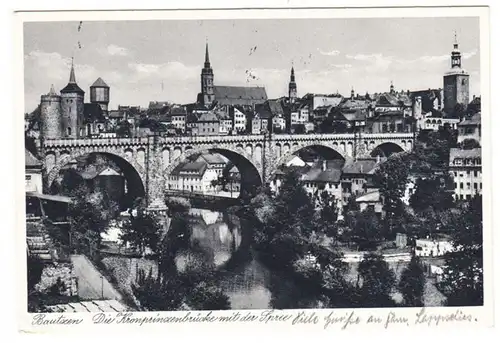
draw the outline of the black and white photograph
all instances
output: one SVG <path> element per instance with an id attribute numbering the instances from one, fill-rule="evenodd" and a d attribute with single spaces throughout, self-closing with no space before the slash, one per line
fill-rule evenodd
<path id="1" fill-rule="evenodd" d="M 486 305 L 483 276 L 483 192 L 489 188 L 483 177 L 482 130 L 482 54 L 479 16 L 347 17 L 328 18 L 215 18 L 128 20 L 85 20 L 27 21 L 22 24 L 25 164 L 25 240 L 27 264 L 27 313 L 208 311 L 229 310 L 260 310 L 259 316 L 295 309 L 333 309 L 478 307 Z"/>

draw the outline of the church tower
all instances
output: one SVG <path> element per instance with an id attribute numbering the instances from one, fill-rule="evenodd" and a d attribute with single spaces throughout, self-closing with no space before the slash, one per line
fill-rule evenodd
<path id="1" fill-rule="evenodd" d="M 40 110 L 41 116 L 41 136 L 45 139 L 55 139 L 63 137 L 62 125 L 61 108 L 61 97 L 55 92 L 53 84 L 50 89 L 49 93 L 41 96 Z"/>
<path id="2" fill-rule="evenodd" d="M 291 70 L 289 86 L 288 85 L 289 91 L 289 99 L 291 103 L 295 103 L 295 102 L 297 98 L 297 85 L 295 81 L 295 77 L 293 65 L 291 69 Z"/>
<path id="3" fill-rule="evenodd" d="M 451 69 L 447 72 L 445 74 L 443 78 L 444 88 L 444 111 L 449 114 L 454 113 L 457 104 L 461 104 L 465 106 L 469 105 L 469 74 L 461 67 L 461 53 L 458 46 L 457 38 L 455 32 L 455 40 L 451 54 Z"/>
<path id="4" fill-rule="evenodd" d="M 206 43 L 206 49 L 204 66 L 201 73 L 201 101 L 204 106 L 209 106 L 215 101 L 214 88 L 213 82 L 214 78 L 213 70 L 211 66 L 209 58 L 208 43 Z"/>
<path id="5" fill-rule="evenodd" d="M 76 80 L 73 62 L 72 61 L 69 82 L 61 91 L 61 97 L 62 127 L 63 136 L 69 138 L 78 138 L 84 136 L 84 91 L 77 85 Z"/>

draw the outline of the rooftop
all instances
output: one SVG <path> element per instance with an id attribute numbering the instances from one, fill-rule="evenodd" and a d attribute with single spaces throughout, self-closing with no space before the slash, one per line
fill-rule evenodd
<path id="1" fill-rule="evenodd" d="M 40 167 L 42 166 L 42 162 L 32 154 L 29 150 L 25 149 L 25 166 L 28 167 Z"/>
<path id="2" fill-rule="evenodd" d="M 104 81 L 101 77 L 97 77 L 99 78 L 90 86 L 91 88 L 98 87 L 105 88 L 109 88 L 109 87 Z"/>
<path id="3" fill-rule="evenodd" d="M 457 158 L 466 159 L 480 158 L 481 156 L 481 148 L 477 148 L 466 150 L 458 148 L 451 148 L 450 151 L 450 162 Z"/>
<path id="4" fill-rule="evenodd" d="M 370 192 L 363 195 L 357 198 L 356 197 L 356 202 L 379 202 L 380 200 L 380 192 L 377 190 Z"/>
<path id="5" fill-rule="evenodd" d="M 254 105 L 258 103 L 261 103 L 267 100 L 267 95 L 266 91 L 264 87 L 247 87 L 225 86 L 214 86 L 214 91 L 215 99 L 219 105 Z"/>
<path id="6" fill-rule="evenodd" d="M 344 174 L 368 174 L 374 169 L 377 164 L 377 163 L 376 159 L 359 159 L 355 160 L 347 160 L 342 170 Z"/>

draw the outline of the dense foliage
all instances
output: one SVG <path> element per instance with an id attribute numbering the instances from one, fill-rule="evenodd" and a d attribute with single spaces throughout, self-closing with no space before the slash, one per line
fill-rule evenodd
<path id="1" fill-rule="evenodd" d="M 453 244 L 455 251 L 450 253 L 446 257 L 446 265 L 443 279 L 441 286 L 447 297 L 447 305 L 454 306 L 483 306 L 483 242 L 482 197 L 478 195 L 471 199 L 465 206 L 460 213 L 452 216 L 448 224 L 453 232 Z"/>
<path id="2" fill-rule="evenodd" d="M 424 274 L 424 270 L 419 258 L 413 255 L 407 267 L 403 270 L 399 284 L 399 289 L 403 296 L 405 306 L 414 307 L 419 307 L 424 305 L 423 300 L 424 287 L 426 282 Z"/>

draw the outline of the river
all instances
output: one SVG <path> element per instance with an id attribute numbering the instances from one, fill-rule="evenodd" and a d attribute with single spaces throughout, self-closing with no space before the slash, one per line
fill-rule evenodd
<path id="1" fill-rule="evenodd" d="M 192 230 L 189 249 L 179 253 L 176 258 L 176 263 L 178 270 L 183 271 L 187 264 L 198 258 L 200 250 L 204 251 L 202 255 L 212 267 L 216 269 L 223 292 L 229 297 L 232 309 L 265 309 L 276 308 L 281 309 L 314 306 L 308 300 L 303 298 L 299 289 L 292 281 L 288 280 L 274 271 L 272 272 L 259 262 L 252 248 L 252 229 L 236 216 L 227 213 L 203 209 L 192 208 L 189 214 Z"/>

